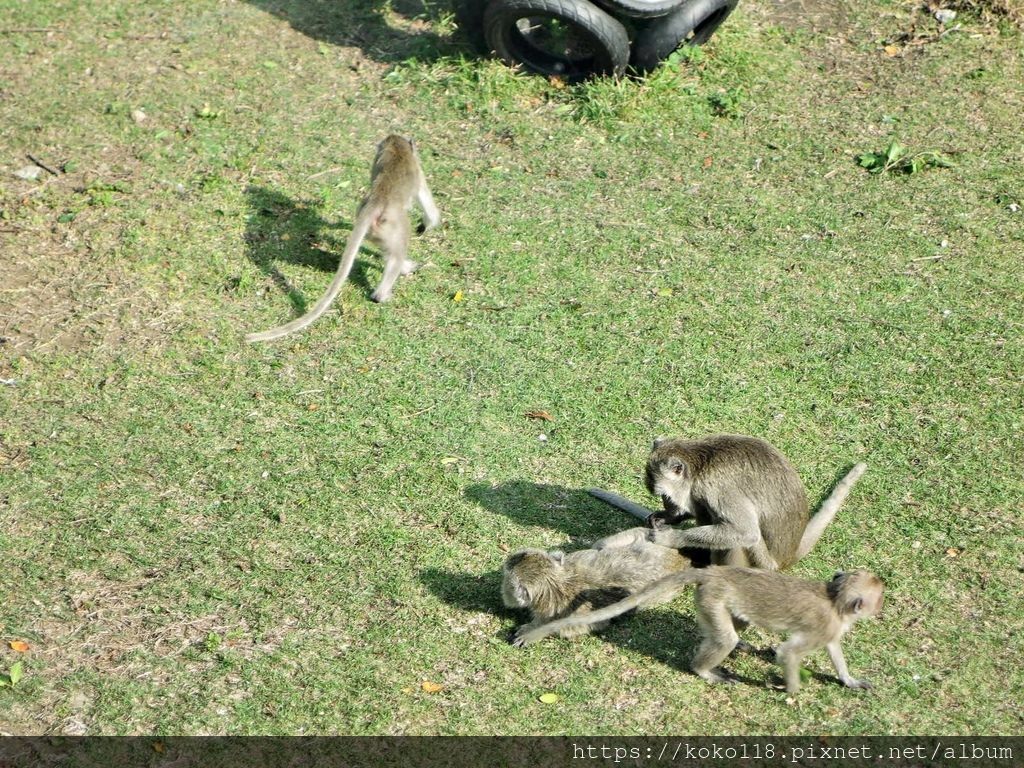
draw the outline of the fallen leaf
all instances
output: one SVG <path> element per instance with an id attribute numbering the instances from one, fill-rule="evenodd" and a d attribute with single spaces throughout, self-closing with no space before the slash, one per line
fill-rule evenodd
<path id="1" fill-rule="evenodd" d="M 549 421 L 553 421 L 553 417 L 547 412 L 542 410 L 526 411 L 524 416 L 529 419 L 533 419 Z"/>
<path id="2" fill-rule="evenodd" d="M 539 699 L 540 702 L 546 704 L 552 704 L 558 702 L 559 698 L 557 694 L 553 693 L 545 693 L 540 696 Z"/>
<path id="3" fill-rule="evenodd" d="M 16 652 L 20 653 L 27 652 L 30 648 L 29 644 L 19 640 L 15 640 L 9 642 L 10 647 Z"/>
<path id="4" fill-rule="evenodd" d="M 315 411 L 318 410 L 319 406 L 318 404 L 310 404 L 307 406 L 307 410 L 311 411 Z"/>
<path id="5" fill-rule="evenodd" d="M 463 301 L 464 297 L 463 291 L 459 290 L 454 295 L 452 300 L 455 302 L 459 302 Z"/>
<path id="6" fill-rule="evenodd" d="M 899 55 L 900 51 L 896 46 L 890 45 L 886 45 L 883 50 L 890 56 L 895 56 Z"/>
<path id="7" fill-rule="evenodd" d="M 426 680 L 421 683 L 421 687 L 424 692 L 431 693 L 435 693 L 443 689 L 443 684 L 436 683 Z"/>

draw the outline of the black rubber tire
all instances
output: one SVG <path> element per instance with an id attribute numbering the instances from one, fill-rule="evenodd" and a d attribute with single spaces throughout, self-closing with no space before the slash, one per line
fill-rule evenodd
<path id="1" fill-rule="evenodd" d="M 584 79 L 594 74 L 622 75 L 629 61 L 629 36 L 621 23 L 587 0 L 490 0 L 484 18 L 484 34 L 489 47 L 509 65 L 520 65 L 526 70 L 542 75 L 559 77 L 571 82 Z M 585 44 L 586 54 L 573 56 L 569 49 L 559 52 L 544 49 L 528 37 L 518 22 L 528 19 L 547 19 L 564 25 L 571 38 Z"/>
<path id="2" fill-rule="evenodd" d="M 594 0 L 612 14 L 637 18 L 651 18 L 664 16 L 672 12 L 684 4 L 687 0 Z"/>
<path id="3" fill-rule="evenodd" d="M 453 10 L 459 30 L 469 41 L 475 50 L 484 54 L 490 53 L 490 49 L 485 39 L 483 31 L 483 19 L 489 0 L 453 0 Z"/>
<path id="4" fill-rule="evenodd" d="M 737 6 L 739 0 L 690 0 L 669 15 L 652 20 L 638 32 L 634 41 L 632 64 L 633 69 L 642 74 L 651 71 L 682 44 L 700 45 L 706 42 Z"/>

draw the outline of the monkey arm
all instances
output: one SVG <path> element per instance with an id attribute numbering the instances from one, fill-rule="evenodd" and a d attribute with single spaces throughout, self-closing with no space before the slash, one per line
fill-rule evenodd
<path id="1" fill-rule="evenodd" d="M 682 529 L 657 529 L 650 531 L 649 539 L 658 545 L 676 548 L 690 547 L 713 550 L 746 549 L 756 547 L 761 541 L 761 536 L 755 513 L 747 512 L 729 517 L 723 516 L 719 522 Z"/>
<path id="2" fill-rule="evenodd" d="M 862 679 L 859 680 L 854 678 L 849 674 L 839 639 L 838 638 L 826 646 L 831 661 L 836 670 L 839 678 L 846 687 L 856 689 L 870 689 L 874 687 L 868 680 Z"/>
<path id="3" fill-rule="evenodd" d="M 425 232 L 435 228 L 441 223 L 441 216 L 428 187 L 425 178 L 422 178 L 417 193 L 417 201 L 424 215 L 424 220 L 421 231 Z"/>

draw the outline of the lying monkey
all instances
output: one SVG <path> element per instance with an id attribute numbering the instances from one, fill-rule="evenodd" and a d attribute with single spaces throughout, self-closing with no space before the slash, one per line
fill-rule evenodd
<path id="1" fill-rule="evenodd" d="M 573 627 L 558 633 L 562 637 L 578 636 L 605 626 L 607 622 L 587 622 L 586 617 L 594 609 L 612 604 L 667 575 L 690 567 L 691 560 L 674 549 L 647 542 L 648 529 L 635 528 L 598 540 L 592 548 L 566 554 L 558 550 L 525 549 L 512 554 L 503 565 L 502 600 L 507 607 L 528 609 L 531 613 L 531 622 L 518 630 L 539 627 L 555 619 L 566 617 L 581 617 Z"/>

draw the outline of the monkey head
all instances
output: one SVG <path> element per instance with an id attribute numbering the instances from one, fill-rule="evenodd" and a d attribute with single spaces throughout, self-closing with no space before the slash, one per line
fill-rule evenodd
<path id="1" fill-rule="evenodd" d="M 847 616 L 854 620 L 868 618 L 880 612 L 883 606 L 883 582 L 872 572 L 865 570 L 860 570 L 853 572 L 837 572 L 828 586 L 828 593 L 840 615 Z"/>
<path id="2" fill-rule="evenodd" d="M 655 440 L 647 463 L 645 480 L 648 491 L 653 495 L 660 496 L 664 506 L 664 513 L 657 513 L 657 520 L 669 524 L 675 524 L 694 516 L 690 503 L 693 475 L 690 466 L 674 444 L 675 441 L 659 438 Z M 650 520 L 651 527 L 655 527 L 655 520 Z"/>
<path id="3" fill-rule="evenodd" d="M 503 576 L 501 589 L 503 604 L 511 608 L 530 608 L 539 600 L 546 600 L 550 585 L 558 579 L 563 567 L 564 552 L 558 550 L 548 551 L 537 549 L 525 549 L 512 554 L 503 565 Z"/>

